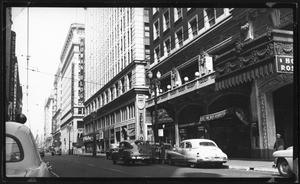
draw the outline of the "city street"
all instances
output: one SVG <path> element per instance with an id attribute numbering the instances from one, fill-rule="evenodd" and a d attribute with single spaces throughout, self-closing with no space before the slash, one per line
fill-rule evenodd
<path id="1" fill-rule="evenodd" d="M 118 162 L 115 166 L 112 162 L 112 160 L 108 160 L 104 157 L 96 157 L 77 155 L 71 155 L 53 156 L 47 155 L 42 159 L 46 162 L 49 162 L 52 168 L 53 177 L 62 177 L 99 178 L 107 177 L 110 178 L 158 178 L 167 177 L 165 178 L 175 177 L 204 178 L 271 178 L 280 178 L 279 174 L 265 172 L 230 169 L 225 165 L 222 167 L 212 167 L 214 166 L 206 167 L 190 168 L 186 166 L 180 165 L 173 165 L 164 164 L 166 165 L 156 164 L 147 165 L 143 163 L 137 163 L 133 165 L 131 164 L 127 166 L 120 162 Z"/>

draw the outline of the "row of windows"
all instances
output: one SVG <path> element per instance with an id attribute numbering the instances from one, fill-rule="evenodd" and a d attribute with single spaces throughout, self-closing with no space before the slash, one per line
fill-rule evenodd
<path id="1" fill-rule="evenodd" d="M 96 120 L 97 122 L 94 127 L 93 123 L 86 124 L 85 127 L 85 133 L 87 134 L 93 132 L 95 127 L 95 130 L 101 129 L 117 123 L 121 122 L 135 118 L 135 107 L 134 105 L 130 105 L 123 108 L 118 111 L 101 118 Z"/>
<path id="2" fill-rule="evenodd" d="M 225 8 L 206 8 L 204 9 L 199 9 L 199 11 L 202 10 L 204 15 L 203 19 L 199 20 L 198 14 L 197 14 L 187 21 L 187 30 L 188 31 L 184 32 L 184 25 L 177 29 L 174 33 L 174 39 L 173 41 L 174 49 L 178 49 L 184 45 L 184 41 L 193 39 L 204 32 L 217 23 L 222 20 L 229 15 L 229 9 Z M 171 35 L 163 41 L 163 49 L 160 48 L 160 45 L 154 48 L 154 63 L 159 62 L 162 56 L 168 56 L 171 52 L 171 42 L 172 44 Z M 163 14 L 162 19 L 163 17 L 163 31 L 166 31 L 170 26 L 170 9 L 168 8 Z M 160 37 L 160 31 L 159 18 L 153 22 L 153 35 L 154 41 Z M 182 17 L 182 8 L 174 8 L 174 20 L 175 22 Z M 188 35 L 185 37 L 183 36 Z"/>
<path id="3" fill-rule="evenodd" d="M 132 88 L 132 74 L 130 73 L 117 82 L 96 98 L 90 103 L 87 105 L 86 110 L 87 114 L 89 114 L 99 108 L 105 105 L 111 101 L 112 101 L 118 97 Z"/>

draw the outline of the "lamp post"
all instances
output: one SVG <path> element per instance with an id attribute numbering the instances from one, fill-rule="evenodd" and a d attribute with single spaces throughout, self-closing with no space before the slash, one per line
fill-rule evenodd
<path id="1" fill-rule="evenodd" d="M 160 74 L 159 70 L 156 74 L 156 76 L 157 77 L 153 78 L 153 74 L 150 70 L 148 73 L 148 76 L 150 80 L 150 84 L 151 94 L 153 90 L 154 91 L 154 95 L 155 109 L 155 118 L 154 125 L 155 123 L 154 134 L 154 141 L 157 142 L 158 140 L 158 119 L 157 102 L 157 87 L 158 89 L 160 85 L 160 81 L 159 80 L 161 76 L 161 72 Z"/>
<path id="2" fill-rule="evenodd" d="M 67 126 L 69 133 L 69 145 L 68 154 L 71 154 L 70 145 L 70 141 L 71 143 L 70 137 L 71 125 L 69 123 Z"/>
<path id="3" fill-rule="evenodd" d="M 92 112 L 92 116 L 93 126 L 93 156 L 96 156 L 96 125 L 95 121 L 96 117 L 96 112 Z"/>

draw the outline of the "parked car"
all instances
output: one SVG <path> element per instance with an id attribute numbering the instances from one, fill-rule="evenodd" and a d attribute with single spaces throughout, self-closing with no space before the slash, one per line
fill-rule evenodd
<path id="1" fill-rule="evenodd" d="M 111 144 L 110 147 L 106 152 L 106 158 L 108 159 L 112 159 L 112 154 L 113 152 L 118 150 L 119 145 L 117 144 Z"/>
<path id="2" fill-rule="evenodd" d="M 38 148 L 40 156 L 43 157 L 45 156 L 45 152 L 43 148 Z"/>
<path id="3" fill-rule="evenodd" d="M 170 152 L 174 151 L 174 150 L 173 146 L 169 143 L 163 143 L 163 148 L 164 156 L 161 160 L 160 163 L 163 164 L 166 162 L 168 162 L 168 156 L 170 153 Z"/>
<path id="4" fill-rule="evenodd" d="M 168 159 L 168 157 L 167 156 L 170 151 L 173 151 L 173 146 L 169 143 L 155 143 L 152 141 L 146 141 L 146 144 L 148 144 L 152 146 L 155 151 L 154 154 L 154 160 L 153 162 L 157 161 L 158 162 L 162 164 L 164 164 Z"/>
<path id="5" fill-rule="evenodd" d="M 57 155 L 61 156 L 62 154 L 61 148 L 57 147 L 56 147 L 51 150 L 51 154 L 52 156 Z"/>
<path id="6" fill-rule="evenodd" d="M 119 147 L 119 149 L 114 151 L 112 154 L 113 165 L 117 163 L 117 161 L 124 161 L 122 162 L 126 165 L 128 165 L 130 162 L 134 164 L 137 161 L 143 162 L 147 164 L 148 165 L 153 158 L 153 153 L 155 150 L 149 145 L 144 141 L 139 140 L 135 141 L 131 140 L 128 140 L 120 142 Z"/>
<path id="7" fill-rule="evenodd" d="M 51 177 L 50 172 L 48 167 L 46 163 L 42 161 L 39 153 L 33 136 L 30 130 L 27 126 L 17 122 L 6 122 L 6 150 L 5 148 L 6 153 L 5 158 L 6 176 L 9 177 Z"/>
<path id="8" fill-rule="evenodd" d="M 293 172 L 293 146 L 289 147 L 285 150 L 279 150 L 274 152 L 273 154 L 275 166 L 277 167 L 280 174 L 281 175 L 285 177 L 293 177 L 294 173 Z"/>
<path id="9" fill-rule="evenodd" d="M 173 165 L 175 163 L 183 163 L 188 165 L 193 168 L 194 167 L 201 164 L 212 164 L 221 166 L 222 164 L 227 162 L 228 158 L 226 154 L 220 149 L 214 141 L 206 139 L 188 139 L 181 142 L 179 147 L 178 148 L 174 148 L 174 150 L 168 152 L 168 162 Z"/>

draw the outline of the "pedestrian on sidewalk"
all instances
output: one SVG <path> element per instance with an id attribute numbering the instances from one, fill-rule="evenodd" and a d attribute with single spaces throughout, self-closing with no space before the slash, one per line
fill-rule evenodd
<path id="1" fill-rule="evenodd" d="M 284 148 L 284 140 L 282 139 L 280 134 L 277 134 L 276 137 L 276 141 L 274 145 L 274 149 L 275 151 L 279 150 L 283 150 Z"/>

